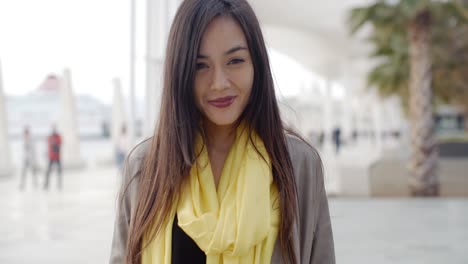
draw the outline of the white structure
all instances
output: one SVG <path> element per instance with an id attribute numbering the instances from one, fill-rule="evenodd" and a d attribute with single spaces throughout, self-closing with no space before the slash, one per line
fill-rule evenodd
<path id="1" fill-rule="evenodd" d="M 8 124 L 6 116 L 6 107 L 5 100 L 3 92 L 3 81 L 1 63 L 0 64 L 0 177 L 5 176 L 9 176 L 13 171 L 11 158 L 10 149 L 8 138 Z"/>
<path id="2" fill-rule="evenodd" d="M 75 100 L 72 89 L 72 82 L 70 70 L 65 69 L 62 77 L 60 80 L 60 111 L 59 132 L 62 136 L 62 161 L 64 168 L 69 168 L 76 169 L 84 167 L 85 164 L 80 154 L 79 137 L 78 139 L 79 132 L 77 122 L 77 118 Z"/>
<path id="3" fill-rule="evenodd" d="M 128 121 L 125 109 L 124 99 L 122 94 L 121 85 L 120 79 L 116 78 L 112 80 L 114 91 L 112 106 L 112 112 L 111 131 L 111 135 L 113 146 L 117 144 L 119 136 L 121 135 L 122 127 L 128 125 Z M 128 132 L 127 135 L 128 137 Z"/>
<path id="4" fill-rule="evenodd" d="M 147 25 L 146 40 L 146 59 L 147 63 L 146 72 L 145 122 L 144 121 L 143 135 L 148 136 L 152 136 L 159 114 L 163 80 L 163 69 L 164 55 L 171 24 L 177 10 L 181 2 L 180 0 L 147 0 L 146 27 Z"/>
<path id="5" fill-rule="evenodd" d="M 51 125 L 58 122 L 60 118 L 60 114 L 58 110 L 60 107 L 60 79 L 54 75 L 49 75 L 38 88 L 25 95 L 19 96 L 7 96 L 6 101 L 8 116 L 9 137 L 17 138 L 21 137 L 25 126 L 30 126 L 32 135 L 36 138 L 42 139 L 51 133 Z M 77 108 L 79 133 L 80 138 L 94 138 L 107 137 L 109 134 L 109 126 L 111 119 L 110 107 L 104 104 L 95 98 L 88 95 L 81 95 L 76 97 L 75 103 Z"/>
<path id="6" fill-rule="evenodd" d="M 341 126 L 344 137 L 349 137 L 354 130 L 361 130 L 369 133 L 374 132 L 374 139 L 370 141 L 378 148 L 385 145 L 381 138 L 382 132 L 396 128 L 388 122 L 383 120 L 385 107 L 385 117 L 391 116 L 397 120 L 392 123 L 404 123 L 403 116 L 399 108 L 395 107 L 391 113 L 391 107 L 386 107 L 388 99 L 382 99 L 367 90 L 366 77 L 368 71 L 372 66 L 372 62 L 368 59 L 369 47 L 363 40 L 365 33 L 351 38 L 346 21 L 351 8 L 368 4 L 369 0 L 354 0 L 340 1 L 336 0 L 324 1 L 317 1 L 299 0 L 287 2 L 280 0 L 249 0 L 261 22 L 268 46 L 272 49 L 293 59 L 309 71 L 317 74 L 321 80 L 326 80 L 329 92 L 323 94 L 307 95 L 312 98 L 305 98 L 304 93 L 300 94 L 301 106 L 307 101 L 311 104 L 315 104 L 316 100 L 315 96 L 323 97 L 323 107 L 315 106 L 311 109 L 322 108 L 326 121 L 322 122 L 324 130 L 330 131 L 330 127 Z M 342 91 L 336 92 L 335 86 L 342 87 Z M 290 87 L 279 87 L 284 88 L 290 89 Z M 307 130 L 302 133 L 307 134 Z"/>

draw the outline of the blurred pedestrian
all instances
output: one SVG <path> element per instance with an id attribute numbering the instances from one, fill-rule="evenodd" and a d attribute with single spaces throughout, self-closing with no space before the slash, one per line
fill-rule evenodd
<path id="1" fill-rule="evenodd" d="M 353 143 L 356 143 L 358 139 L 358 133 L 356 129 L 355 128 L 352 132 L 352 139 Z"/>
<path id="2" fill-rule="evenodd" d="M 325 134 L 323 130 L 320 130 L 319 137 L 318 135 L 319 148 L 322 148 L 324 143 L 325 138 Z"/>
<path id="3" fill-rule="evenodd" d="M 48 150 L 48 157 L 49 161 L 45 177 L 44 189 L 46 190 L 48 189 L 50 174 L 53 166 L 55 165 L 57 168 L 57 176 L 58 188 L 62 190 L 62 176 L 61 153 L 60 153 L 62 141 L 60 134 L 56 130 L 55 126 L 53 126 L 51 135 L 47 138 Z"/>
<path id="4" fill-rule="evenodd" d="M 340 127 L 336 127 L 333 131 L 333 139 L 335 146 L 336 154 L 339 154 L 340 149 L 341 145 L 341 131 Z"/>
<path id="5" fill-rule="evenodd" d="M 20 189 L 23 190 L 25 186 L 26 182 L 26 175 L 29 169 L 31 171 L 32 175 L 33 186 L 37 188 L 37 168 L 35 150 L 34 140 L 32 138 L 29 127 L 25 127 L 23 134 L 23 157 L 21 177 L 20 184 Z"/>

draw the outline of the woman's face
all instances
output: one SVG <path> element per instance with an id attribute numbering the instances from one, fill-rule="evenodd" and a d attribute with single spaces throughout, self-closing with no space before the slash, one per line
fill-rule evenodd
<path id="1" fill-rule="evenodd" d="M 254 75 L 254 70 L 246 40 L 243 32 L 236 20 L 228 16 L 221 16 L 214 19 L 208 26 L 202 37 L 196 65 L 195 83 L 194 86 L 196 105 L 203 115 L 205 120 L 219 126 L 231 125 L 237 121 L 245 108 L 250 96 L 252 88 Z"/>

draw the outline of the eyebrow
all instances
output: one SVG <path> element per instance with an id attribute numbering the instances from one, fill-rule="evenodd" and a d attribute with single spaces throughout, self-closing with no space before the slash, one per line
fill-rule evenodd
<path id="1" fill-rule="evenodd" d="M 240 50 L 247 50 L 247 47 L 243 46 L 236 46 L 232 48 L 225 52 L 224 55 L 228 55 L 236 52 Z M 199 54 L 198 53 L 197 58 L 201 59 L 205 59 L 209 57 L 209 56 L 201 54 Z"/>

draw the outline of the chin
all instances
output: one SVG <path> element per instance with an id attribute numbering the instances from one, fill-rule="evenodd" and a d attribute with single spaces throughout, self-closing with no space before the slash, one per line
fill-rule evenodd
<path id="1" fill-rule="evenodd" d="M 208 116 L 207 119 L 212 123 L 217 126 L 228 126 L 232 125 L 236 122 L 239 117 L 225 117 L 215 116 L 217 117 L 212 116 Z"/>

